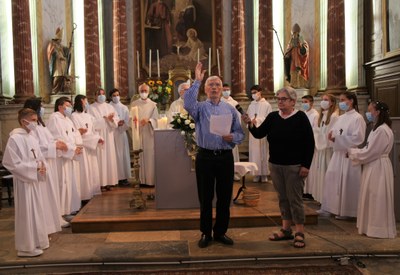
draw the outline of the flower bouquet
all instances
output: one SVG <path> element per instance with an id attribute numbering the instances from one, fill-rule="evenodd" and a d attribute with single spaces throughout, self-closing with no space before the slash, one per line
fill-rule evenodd
<path id="1" fill-rule="evenodd" d="M 172 90 L 173 88 L 173 82 L 169 79 L 165 81 L 157 80 L 148 80 L 146 84 L 150 87 L 150 91 L 149 98 L 153 101 L 164 105 L 168 103 L 170 99 Z"/>

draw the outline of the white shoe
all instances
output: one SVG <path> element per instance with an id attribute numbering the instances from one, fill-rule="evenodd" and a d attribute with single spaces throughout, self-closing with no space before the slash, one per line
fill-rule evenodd
<path id="1" fill-rule="evenodd" d="M 234 181 L 240 181 L 241 179 L 238 175 L 234 175 Z"/>
<path id="2" fill-rule="evenodd" d="M 265 183 L 268 182 L 268 177 L 266 176 L 261 176 L 261 182 Z"/>
<path id="3" fill-rule="evenodd" d="M 18 251 L 17 255 L 19 256 L 17 257 L 32 257 L 41 256 L 39 255 L 43 254 L 43 250 L 39 249 L 35 249 L 32 251 Z"/>
<path id="4" fill-rule="evenodd" d="M 260 176 L 254 176 L 253 178 L 253 182 L 259 182 L 260 180 Z"/>
<path id="5" fill-rule="evenodd" d="M 329 216 L 332 214 L 328 212 L 321 209 L 316 211 L 320 216 Z"/>
<path id="6" fill-rule="evenodd" d="M 66 221 L 62 220 L 61 223 L 61 227 L 64 228 L 69 228 L 70 227 L 70 223 Z"/>

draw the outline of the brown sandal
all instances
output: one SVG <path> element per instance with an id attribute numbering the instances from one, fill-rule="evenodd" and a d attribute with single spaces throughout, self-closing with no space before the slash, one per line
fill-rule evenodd
<path id="1" fill-rule="evenodd" d="M 281 228 L 280 231 L 283 235 L 279 235 L 279 232 L 274 232 L 272 236 L 269 237 L 269 240 L 272 241 L 290 240 L 292 240 L 294 237 L 292 233 L 292 230 L 290 229 L 284 230 L 286 229 Z"/>
<path id="2" fill-rule="evenodd" d="M 300 232 L 296 232 L 295 235 L 293 246 L 296 248 L 304 248 L 306 246 L 305 242 L 305 238 L 304 233 Z"/>

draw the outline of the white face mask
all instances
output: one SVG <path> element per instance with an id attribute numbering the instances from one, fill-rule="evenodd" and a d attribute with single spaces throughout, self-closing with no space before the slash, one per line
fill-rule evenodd
<path id="1" fill-rule="evenodd" d="M 84 109 L 87 111 L 89 109 L 90 105 L 87 101 L 84 106 Z"/>
<path id="2" fill-rule="evenodd" d="M 99 103 L 104 103 L 106 100 L 106 96 L 104 95 L 98 95 L 97 100 Z"/>
<path id="3" fill-rule="evenodd" d="M 229 97 L 231 93 L 231 91 L 230 90 L 226 90 L 222 92 L 223 96 L 225 97 Z"/>
<path id="4" fill-rule="evenodd" d="M 24 121 L 28 123 L 26 126 L 26 128 L 30 130 L 30 131 L 34 131 L 35 130 L 37 126 L 37 122 L 24 120 Z"/>
<path id="5" fill-rule="evenodd" d="M 253 100 L 257 100 L 255 101 L 259 100 L 259 96 L 256 92 L 256 94 L 252 94 L 252 96 Z"/>
<path id="6" fill-rule="evenodd" d="M 120 102 L 120 96 L 114 96 L 116 97 L 112 97 L 113 104 L 114 103 L 116 104 Z"/>
<path id="7" fill-rule="evenodd" d="M 73 111 L 72 107 L 66 107 L 66 109 L 64 111 L 64 115 L 68 117 L 70 117 L 71 116 Z"/>
<path id="8" fill-rule="evenodd" d="M 42 106 L 39 111 L 39 116 L 41 117 L 45 116 L 44 115 L 45 110 Z"/>
<path id="9" fill-rule="evenodd" d="M 320 103 L 321 108 L 324 110 L 330 109 L 329 108 L 330 102 L 326 100 L 322 100 Z"/>
<path id="10" fill-rule="evenodd" d="M 140 93 L 140 96 L 143 100 L 148 98 L 148 93 Z"/>

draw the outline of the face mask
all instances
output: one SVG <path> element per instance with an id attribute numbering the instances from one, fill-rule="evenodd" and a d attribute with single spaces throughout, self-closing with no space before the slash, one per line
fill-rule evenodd
<path id="1" fill-rule="evenodd" d="M 116 104 L 120 102 L 120 96 L 114 96 L 116 97 L 112 97 L 113 104 L 114 103 Z"/>
<path id="2" fill-rule="evenodd" d="M 340 102 L 339 105 L 340 110 L 345 111 L 346 111 L 350 108 L 349 107 L 346 103 L 347 102 Z"/>
<path id="3" fill-rule="evenodd" d="M 329 109 L 330 102 L 326 100 L 324 100 L 320 102 L 320 105 L 323 110 L 325 110 Z"/>
<path id="4" fill-rule="evenodd" d="M 106 99 L 105 95 L 98 95 L 97 100 L 99 103 L 103 103 L 107 100 Z"/>
<path id="5" fill-rule="evenodd" d="M 86 104 L 85 103 L 84 107 L 86 111 L 89 109 L 90 105 L 87 101 Z"/>
<path id="6" fill-rule="evenodd" d="M 148 95 L 148 93 L 140 93 L 140 97 L 144 100 L 145 99 L 147 99 Z"/>
<path id="7" fill-rule="evenodd" d="M 371 112 L 366 112 L 365 115 L 367 119 L 369 122 L 373 122 L 374 120 L 374 118 Z"/>
<path id="8" fill-rule="evenodd" d="M 254 100 L 256 100 L 256 102 L 259 98 L 258 94 L 252 94 L 253 101 Z"/>
<path id="9" fill-rule="evenodd" d="M 231 92 L 229 91 L 231 90 L 225 90 L 227 91 L 223 91 L 222 93 L 224 97 L 229 97 Z"/>
<path id="10" fill-rule="evenodd" d="M 302 108 L 304 111 L 308 111 L 310 108 L 310 104 L 308 103 L 302 103 Z"/>
<path id="11" fill-rule="evenodd" d="M 37 126 L 37 122 L 32 122 L 25 120 L 23 120 L 29 124 L 25 125 L 27 126 L 25 127 L 31 131 L 34 131 L 35 130 Z"/>
<path id="12" fill-rule="evenodd" d="M 41 117 L 45 116 L 44 115 L 45 110 L 42 106 L 39 111 L 39 116 Z"/>
<path id="13" fill-rule="evenodd" d="M 66 107 L 66 109 L 64 111 L 64 115 L 68 117 L 70 117 L 72 115 L 72 111 L 73 111 L 72 107 Z"/>

